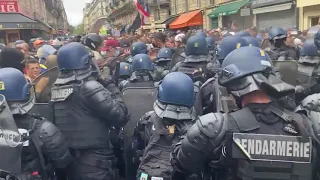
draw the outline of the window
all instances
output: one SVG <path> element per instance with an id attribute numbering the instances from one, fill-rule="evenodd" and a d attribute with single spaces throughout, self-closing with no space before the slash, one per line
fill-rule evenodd
<path id="1" fill-rule="evenodd" d="M 154 20 L 156 21 L 160 20 L 160 11 L 158 8 L 156 11 L 155 9 L 154 16 Z"/>
<path id="2" fill-rule="evenodd" d="M 319 23 L 320 17 L 312 17 L 311 19 L 310 17 L 311 23 L 311 27 L 319 24 L 318 21 Z"/>

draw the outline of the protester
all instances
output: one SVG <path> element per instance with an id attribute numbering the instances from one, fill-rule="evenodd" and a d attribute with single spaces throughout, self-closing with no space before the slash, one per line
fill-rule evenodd
<path id="1" fill-rule="evenodd" d="M 185 37 L 185 34 L 179 34 L 177 35 L 176 35 L 174 39 L 175 41 L 175 45 L 176 47 L 180 47 L 184 45 L 183 41 Z"/>
<path id="2" fill-rule="evenodd" d="M 32 57 L 31 57 L 27 59 L 25 63 L 26 71 L 25 77 L 27 78 L 31 81 L 35 80 L 40 74 L 40 64 L 38 60 Z"/>
<path id="3" fill-rule="evenodd" d="M 154 34 L 153 37 L 152 41 L 153 47 L 162 48 L 166 47 L 166 37 L 163 33 L 159 32 L 158 32 Z"/>
<path id="4" fill-rule="evenodd" d="M 120 46 L 118 41 L 113 39 L 108 39 L 110 40 L 106 40 L 105 44 L 104 42 L 104 46 L 101 50 L 101 52 L 104 52 L 107 57 L 113 56 L 111 57 L 117 56 L 118 51 L 117 50 L 118 46 L 119 48 Z"/>

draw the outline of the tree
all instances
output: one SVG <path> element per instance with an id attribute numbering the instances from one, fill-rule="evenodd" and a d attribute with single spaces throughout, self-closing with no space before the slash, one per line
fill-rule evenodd
<path id="1" fill-rule="evenodd" d="M 72 34 L 80 35 L 85 34 L 84 26 L 82 22 L 81 24 L 78 25 L 73 28 Z"/>

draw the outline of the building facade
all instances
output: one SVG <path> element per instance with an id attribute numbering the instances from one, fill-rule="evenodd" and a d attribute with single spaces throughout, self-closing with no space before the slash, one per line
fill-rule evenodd
<path id="1" fill-rule="evenodd" d="M 150 9 L 150 20 L 147 24 L 142 27 L 143 29 L 148 30 L 154 31 L 158 29 L 161 30 L 167 29 L 166 28 L 167 26 L 169 21 L 167 20 L 169 19 L 171 14 L 170 7 L 170 0 L 149 0 L 147 1 Z"/>
<path id="2" fill-rule="evenodd" d="M 68 27 L 67 17 L 61 0 L 0 0 L 0 42 L 6 44 L 20 39 L 24 40 L 28 42 L 31 38 L 42 37 L 46 39 L 51 38 L 56 29 L 63 29 Z"/>
<path id="3" fill-rule="evenodd" d="M 134 1 L 130 0 L 111 0 L 109 8 L 105 9 L 108 13 L 109 11 L 108 22 L 110 22 L 110 28 L 120 30 L 121 32 L 125 32 L 133 23 L 137 17 L 138 12 L 137 11 L 135 6 Z"/>
<path id="4" fill-rule="evenodd" d="M 273 27 L 292 28 L 292 27 L 297 25 L 298 23 L 298 13 L 295 3 L 296 5 L 295 1 L 291 0 L 270 0 L 266 1 L 262 0 L 253 0 L 251 5 L 252 11 L 253 16 L 254 14 L 254 24 L 259 28 L 266 28 L 270 26 Z"/>
<path id="5" fill-rule="evenodd" d="M 214 3 L 212 0 L 170 0 L 170 7 L 171 17 L 177 17 L 171 22 L 175 25 L 174 27 L 169 25 L 169 28 L 181 27 L 198 28 L 206 28 L 208 19 L 205 16 L 205 14 L 206 10 L 210 8 Z M 187 19 L 188 19 L 188 17 L 191 19 L 187 20 L 191 22 L 186 22 L 182 23 L 182 20 Z M 189 16 L 194 14 L 194 17 Z M 182 24 L 178 25 L 180 21 L 181 23 Z M 192 13 L 193 14 L 188 14 L 188 13 Z"/>
<path id="6" fill-rule="evenodd" d="M 208 25 L 209 29 L 218 28 L 216 27 L 225 28 L 230 28 L 232 24 L 236 24 L 240 30 L 249 27 L 253 25 L 254 20 L 254 16 L 253 16 L 250 8 L 251 6 L 250 0 L 220 0 L 216 0 L 212 2 L 214 2 L 214 6 L 211 11 L 211 12 L 206 11 L 208 18 L 209 16 Z"/>
<path id="7" fill-rule="evenodd" d="M 300 23 L 300 27 L 306 28 L 318 23 L 318 18 L 320 14 L 320 0 L 312 0 L 308 1 L 302 0 L 170 0 L 170 9 L 171 17 L 175 16 L 176 18 L 171 27 L 172 29 L 181 28 L 184 26 L 188 28 L 200 28 L 200 26 L 193 26 L 201 24 L 204 29 L 225 28 L 229 28 L 234 21 L 238 26 L 240 30 L 253 26 L 260 28 L 266 28 L 270 26 L 274 27 L 291 28 L 294 26 L 298 25 L 298 19 Z M 201 23 L 200 20 L 200 16 L 195 12 L 201 12 L 203 18 Z M 181 22 L 183 18 L 185 22 Z M 180 27 L 176 25 L 180 23 Z M 199 22 L 195 22 L 196 19 Z M 189 16 L 189 18 L 185 17 Z"/>
<path id="8" fill-rule="evenodd" d="M 253 23 L 253 16 L 250 9 L 250 0 L 171 0 L 170 4 L 170 8 L 172 16 L 177 16 L 178 18 L 172 24 L 179 24 L 177 21 L 181 23 L 182 19 L 189 22 L 182 23 L 181 26 L 172 26 L 172 28 L 185 26 L 185 27 L 190 29 L 195 28 L 212 29 L 220 27 L 230 27 L 232 22 L 236 21 L 240 28 L 247 26 L 251 26 Z M 191 15 L 195 17 L 191 17 Z"/>
<path id="9" fill-rule="evenodd" d="M 104 26 L 108 26 L 107 18 L 108 14 L 107 10 L 105 9 L 109 7 L 109 0 L 94 0 L 90 3 L 87 3 L 84 9 L 83 10 L 84 17 L 83 20 L 84 28 L 87 34 L 88 33 L 99 33 L 100 29 Z"/>
<path id="10" fill-rule="evenodd" d="M 46 0 L 45 3 L 46 1 L 45 8 L 46 6 L 45 12 L 46 22 L 52 27 L 56 30 L 59 30 L 64 29 L 62 30 L 68 29 L 68 24 L 67 17 L 63 4 L 62 0 Z"/>
<path id="11" fill-rule="evenodd" d="M 311 27 L 316 25 L 320 25 L 320 1 L 318 0 L 297 0 L 297 7 L 299 10 L 299 27 L 301 30 L 305 30 Z"/>

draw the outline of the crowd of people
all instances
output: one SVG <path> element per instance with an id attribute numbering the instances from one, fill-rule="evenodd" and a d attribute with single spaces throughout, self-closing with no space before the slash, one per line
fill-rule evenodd
<path id="1" fill-rule="evenodd" d="M 2 137 L 6 140 L 0 148 L 0 167 L 3 171 L 0 176 L 7 179 L 82 180 L 214 180 L 231 179 L 236 180 L 267 179 L 295 180 L 293 179 L 314 180 L 319 178 L 319 139 L 320 87 L 318 81 L 320 73 L 320 28 L 310 37 L 294 27 L 286 30 L 279 27 L 272 27 L 259 31 L 254 27 L 239 32 L 233 22 L 233 29 L 228 31 L 219 29 L 210 31 L 196 30 L 171 32 L 141 33 L 117 37 L 92 34 L 77 36 L 65 42 L 58 38 L 47 42 L 38 37 L 30 43 L 20 40 L 7 46 L 1 46 L 0 59 L 0 123 Z"/>

